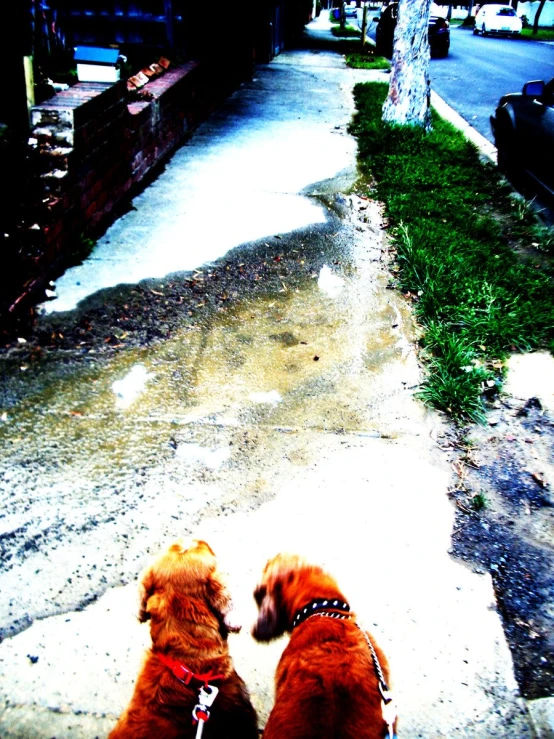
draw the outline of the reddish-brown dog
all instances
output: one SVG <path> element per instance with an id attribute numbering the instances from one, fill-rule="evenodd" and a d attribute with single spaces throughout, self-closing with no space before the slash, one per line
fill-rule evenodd
<path id="1" fill-rule="evenodd" d="M 188 550 L 176 543 L 147 570 L 142 580 L 140 622 L 149 620 L 152 644 L 137 680 L 131 702 L 110 734 L 110 739 L 191 739 L 197 736 L 198 724 L 193 721 L 193 711 L 202 689 L 211 695 L 215 692 L 204 685 L 214 685 L 219 690 L 208 712 L 196 714 L 207 719 L 203 725 L 202 739 L 258 739 L 257 718 L 243 681 L 235 671 L 228 649 L 227 636 L 232 627 L 225 622 L 231 608 L 231 598 L 217 570 L 215 555 L 206 542 L 197 541 Z"/>
<path id="2" fill-rule="evenodd" d="M 396 724 L 393 705 L 388 687 L 389 673 L 386 658 L 371 636 L 362 631 L 334 579 L 319 567 L 307 563 L 298 556 L 279 554 L 267 563 L 260 583 L 253 594 L 260 612 L 252 633 L 258 641 L 269 641 L 287 631 L 292 633 L 277 668 L 275 682 L 276 693 L 275 702 L 263 734 L 264 739 L 380 739 L 394 735 Z"/>

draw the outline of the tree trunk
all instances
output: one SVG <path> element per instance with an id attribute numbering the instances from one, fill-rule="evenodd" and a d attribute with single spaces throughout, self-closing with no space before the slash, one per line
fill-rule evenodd
<path id="1" fill-rule="evenodd" d="M 368 8 L 368 4 L 364 2 L 363 11 L 362 21 L 361 38 L 361 43 L 362 49 L 365 47 L 367 38 L 367 26 Z"/>
<path id="2" fill-rule="evenodd" d="M 430 51 L 428 39 L 428 32 L 431 0 L 399 0 L 397 25 L 395 29 L 391 76 L 388 96 L 383 107 L 383 120 L 392 124 L 421 126 L 429 131 L 431 126 L 430 103 L 430 84 L 429 73 Z"/>
<path id="3" fill-rule="evenodd" d="M 533 24 L 533 28 L 532 32 L 534 36 L 538 33 L 539 23 L 539 19 L 543 9 L 545 5 L 546 0 L 541 0 L 540 4 L 536 12 Z"/>

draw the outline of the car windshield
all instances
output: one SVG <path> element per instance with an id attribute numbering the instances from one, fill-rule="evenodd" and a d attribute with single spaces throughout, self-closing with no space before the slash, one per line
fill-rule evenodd
<path id="1" fill-rule="evenodd" d="M 515 10 L 513 8 L 508 7 L 504 8 L 500 8 L 496 14 L 499 16 L 515 16 L 516 14 Z"/>

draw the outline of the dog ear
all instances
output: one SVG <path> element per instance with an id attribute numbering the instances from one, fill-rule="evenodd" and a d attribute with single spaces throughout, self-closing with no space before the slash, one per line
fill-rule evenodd
<path id="1" fill-rule="evenodd" d="M 211 574 L 206 583 L 206 590 L 208 602 L 215 611 L 223 617 L 232 609 L 232 603 L 231 596 L 225 584 L 216 570 Z"/>
<path id="2" fill-rule="evenodd" d="M 144 575 L 139 587 L 139 611 L 138 618 L 141 623 L 143 623 L 151 617 L 151 611 L 148 602 L 154 593 L 155 585 L 154 575 L 152 569 L 149 569 Z"/>
<path id="3" fill-rule="evenodd" d="M 155 593 L 148 598 L 144 606 L 139 613 L 139 621 L 142 623 L 150 619 L 157 621 L 160 619 L 162 611 L 164 610 L 166 601 L 164 595 L 157 593 Z"/>
<path id="4" fill-rule="evenodd" d="M 273 583 L 271 589 L 264 585 L 258 586 L 254 593 L 254 596 L 258 606 L 258 618 L 252 629 L 252 635 L 258 641 L 268 642 L 282 635 L 285 631 L 287 627 L 286 615 L 282 600 L 282 590 L 281 583 L 278 581 Z"/>

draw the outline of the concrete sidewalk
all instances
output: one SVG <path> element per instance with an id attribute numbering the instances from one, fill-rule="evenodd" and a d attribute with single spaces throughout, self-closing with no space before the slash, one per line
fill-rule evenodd
<path id="1" fill-rule="evenodd" d="M 92 558 L 102 546 L 118 568 L 147 560 L 146 547 L 185 530 L 210 542 L 230 580 L 244 632 L 229 639 L 237 669 L 248 685 L 262 726 L 272 706 L 274 671 L 285 640 L 266 646 L 254 643 L 248 632 L 256 614 L 251 593 L 267 558 L 281 550 L 296 551 L 324 565 L 334 574 L 361 620 L 389 655 L 401 716 L 399 735 L 406 737 L 524 738 L 535 736 L 530 715 L 518 692 L 489 574 L 469 569 L 449 556 L 455 514 L 447 496 L 451 464 L 437 444 L 445 422 L 422 407 L 412 394 L 420 379 L 408 306 L 387 287 L 384 238 L 378 204 L 350 200 L 345 228 L 335 230 L 328 203 L 355 180 L 356 142 L 346 132 L 353 110 L 353 82 L 375 76 L 350 70 L 335 52 L 298 50 L 283 53 L 271 64 L 263 67 L 174 156 L 159 179 L 133 201 L 133 209 L 111 227 L 86 263 L 70 270 L 56 283 L 57 298 L 44 307 L 50 313 L 84 309 L 111 286 L 198 268 L 246 242 L 278 236 L 286 248 L 288 235 L 344 241 L 351 253 L 349 268 L 322 297 L 325 271 L 313 275 L 306 292 L 284 289 L 283 304 L 255 307 L 253 299 L 236 318 L 236 341 L 243 345 L 239 363 L 234 343 L 226 365 L 217 354 L 208 373 L 206 351 L 230 340 L 222 329 L 209 335 L 202 347 L 196 400 L 179 415 L 164 407 L 163 374 L 172 357 L 155 357 L 159 395 L 143 399 L 125 434 L 139 439 L 141 423 L 161 437 L 170 425 L 174 447 L 191 451 L 178 435 L 182 428 L 214 455 L 224 449 L 223 463 L 177 457 L 161 465 L 150 496 L 128 515 L 139 534 L 124 541 L 91 538 L 58 548 L 42 560 L 43 576 L 31 558 L 1 584 L 15 603 L 33 576 L 33 625 L 0 644 L 0 736 L 81 739 L 106 736 L 129 699 L 149 634 L 136 620 L 137 583 L 108 588 L 96 602 L 82 610 L 63 603 L 55 610 L 51 601 L 61 598 L 71 558 Z M 277 374 L 275 337 L 304 336 L 291 347 L 281 376 Z M 233 484 L 251 494 L 250 505 L 221 505 Z M 329 25 L 323 17 L 310 28 L 310 33 L 329 36 Z M 264 411 L 254 407 L 253 389 L 266 392 Z M 170 486 L 174 478 L 184 487 L 182 495 Z M 106 386 L 117 376 L 115 359 Z M 203 473 L 190 482 L 191 466 Z M 324 360 L 314 363 L 314 345 Z M 370 346 L 380 362 L 368 360 Z M 237 434 L 248 437 L 239 450 Z M 269 395 L 278 381 L 280 395 Z M 103 393 L 101 377 L 95 393 Z M 372 336 L 378 320 L 378 341 Z"/>

